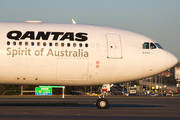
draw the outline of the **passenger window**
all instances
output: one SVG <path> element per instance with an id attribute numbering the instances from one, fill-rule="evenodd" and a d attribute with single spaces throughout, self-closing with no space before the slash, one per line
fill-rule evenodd
<path id="1" fill-rule="evenodd" d="M 49 43 L 49 46 L 52 46 L 52 43 Z"/>
<path id="2" fill-rule="evenodd" d="M 85 47 L 88 47 L 88 44 L 86 42 Z"/>
<path id="3" fill-rule="evenodd" d="M 58 45 L 58 43 L 55 43 L 56 48 Z"/>
<path id="4" fill-rule="evenodd" d="M 154 43 L 150 43 L 150 49 L 156 49 L 156 47 Z"/>
<path id="5" fill-rule="evenodd" d="M 61 43 L 61 47 L 64 47 L 64 43 Z"/>
<path id="6" fill-rule="evenodd" d="M 28 46 L 28 42 L 25 42 L 25 45 Z"/>
<path id="7" fill-rule="evenodd" d="M 37 42 L 37 46 L 40 46 L 40 42 Z"/>
<path id="8" fill-rule="evenodd" d="M 20 47 L 22 44 L 22 42 L 19 42 Z"/>
<path id="9" fill-rule="evenodd" d="M 67 43 L 67 46 L 70 47 L 70 43 Z"/>
<path id="10" fill-rule="evenodd" d="M 13 42 L 13 45 L 16 45 L 16 42 Z"/>
<path id="11" fill-rule="evenodd" d="M 31 42 L 31 45 L 34 46 L 34 42 Z"/>
<path id="12" fill-rule="evenodd" d="M 7 45 L 10 45 L 10 42 L 8 40 Z"/>
<path id="13" fill-rule="evenodd" d="M 16 45 L 16 42 L 13 42 L 13 45 Z"/>
<path id="14" fill-rule="evenodd" d="M 46 42 L 43 42 L 43 46 L 46 46 Z"/>
<path id="15" fill-rule="evenodd" d="M 76 43 L 73 43 L 73 47 L 76 47 Z"/>
<path id="16" fill-rule="evenodd" d="M 149 49 L 149 43 L 147 42 L 146 41 L 143 45 L 143 49 Z"/>
<path id="17" fill-rule="evenodd" d="M 79 47 L 82 47 L 82 43 L 81 44 L 80 42 Z"/>

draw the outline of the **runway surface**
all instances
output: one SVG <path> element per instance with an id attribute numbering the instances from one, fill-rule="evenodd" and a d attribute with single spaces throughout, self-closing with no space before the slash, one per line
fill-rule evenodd
<path id="1" fill-rule="evenodd" d="M 10 119 L 17 120 L 47 120 L 52 119 L 50 120 L 59 119 L 80 119 L 97 120 L 101 119 L 106 120 L 112 119 L 111 120 L 115 119 L 130 120 L 141 120 L 139 119 L 147 120 L 151 120 L 155 119 L 160 120 L 179 120 L 180 118 L 180 97 L 147 97 L 143 98 L 139 97 L 122 97 L 118 98 L 107 98 L 108 102 L 109 100 L 109 105 L 108 109 L 97 109 L 95 104 L 94 103 L 96 102 L 97 98 L 64 98 L 66 99 L 58 98 L 0 98 L 0 103 L 78 103 L 79 105 L 54 106 L 0 106 L 0 120 L 6 120 Z"/>

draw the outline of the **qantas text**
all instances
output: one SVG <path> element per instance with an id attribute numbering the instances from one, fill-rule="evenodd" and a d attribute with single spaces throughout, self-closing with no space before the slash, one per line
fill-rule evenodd
<path id="1" fill-rule="evenodd" d="M 50 36 L 51 38 L 52 36 L 52 40 L 58 40 L 63 41 L 67 39 L 71 41 L 81 41 L 79 42 L 87 41 L 88 39 L 87 35 L 89 34 L 81 32 L 76 33 L 72 32 L 49 32 L 37 31 L 39 32 L 31 31 L 27 31 L 24 33 L 20 32 L 22 31 L 13 30 L 15 31 L 11 31 L 7 33 L 7 38 L 14 40 L 23 40 L 27 39 L 34 40 L 40 40 L 40 39 L 44 40 L 48 40 Z"/>

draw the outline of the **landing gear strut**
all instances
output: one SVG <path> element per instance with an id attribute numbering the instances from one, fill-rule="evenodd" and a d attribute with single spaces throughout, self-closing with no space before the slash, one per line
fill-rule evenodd
<path id="1" fill-rule="evenodd" d="M 96 101 L 96 106 L 98 107 L 98 109 L 106 109 L 108 106 L 109 103 L 108 103 L 107 99 L 104 98 L 106 93 L 107 93 L 107 90 L 109 90 L 107 89 L 107 85 L 104 85 L 102 86 L 102 93 L 100 95 L 98 95 L 99 99 Z M 108 84 L 109 85 L 109 84 Z M 102 97 L 101 97 L 102 96 Z"/>

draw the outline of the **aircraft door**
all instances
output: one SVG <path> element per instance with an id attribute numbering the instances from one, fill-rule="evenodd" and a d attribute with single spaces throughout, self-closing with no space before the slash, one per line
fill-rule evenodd
<path id="1" fill-rule="evenodd" d="M 112 59 L 122 59 L 122 51 L 121 42 L 120 35 L 116 34 L 108 34 L 106 35 L 107 43 L 107 58 Z"/>

